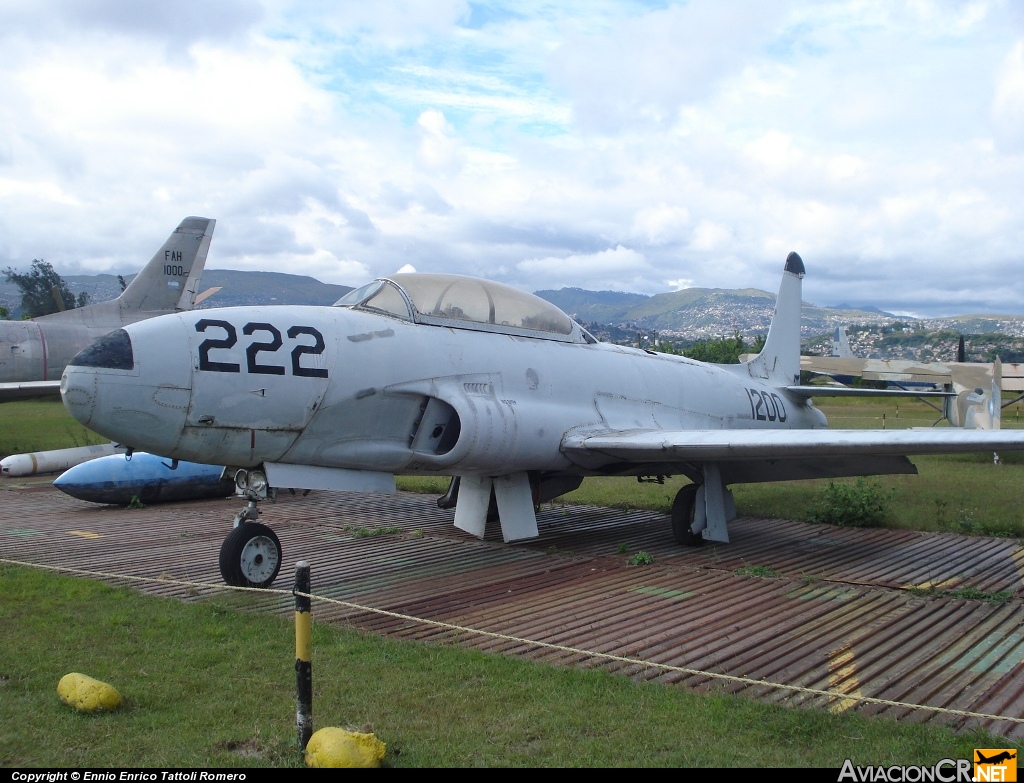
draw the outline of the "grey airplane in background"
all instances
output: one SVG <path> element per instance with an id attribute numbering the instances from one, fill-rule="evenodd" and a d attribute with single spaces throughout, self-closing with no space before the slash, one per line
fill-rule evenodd
<path id="1" fill-rule="evenodd" d="M 96 339 L 116 329 L 154 316 L 190 310 L 195 303 L 216 220 L 207 218 L 186 217 L 149 262 L 117 299 L 51 314 L 26 321 L 0 321 L 0 402 L 59 394 L 60 377 L 69 360 Z"/>
<path id="2" fill-rule="evenodd" d="M 220 571 L 230 585 L 270 585 L 281 564 L 280 542 L 268 526 L 258 523 L 258 503 L 277 487 L 379 492 L 394 491 L 394 474 L 458 476 L 445 501 L 455 507 L 455 527 L 480 537 L 494 511 L 506 542 L 538 536 L 535 505 L 576 488 L 587 475 L 688 476 L 673 505 L 670 522 L 677 541 L 686 545 L 728 541 L 727 525 L 736 515 L 729 484 L 917 472 L 906 454 L 1024 450 L 1024 431 L 951 428 L 920 430 L 830 430 L 811 397 L 865 395 L 921 396 L 919 392 L 800 386 L 800 313 L 804 261 L 794 252 L 786 260 L 774 316 L 762 353 L 739 365 L 718 365 L 598 341 L 554 305 L 504 284 L 453 275 L 397 274 L 355 289 L 331 307 L 295 306 L 221 308 L 155 318 L 118 329 L 79 353 L 64 372 L 61 391 L 66 408 L 84 425 L 124 445 L 175 459 L 226 466 L 249 503 L 220 549 Z"/>

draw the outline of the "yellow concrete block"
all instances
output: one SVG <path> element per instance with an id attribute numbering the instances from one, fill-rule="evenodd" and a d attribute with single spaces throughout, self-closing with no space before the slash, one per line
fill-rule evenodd
<path id="1" fill-rule="evenodd" d="M 371 733 L 350 732 L 340 728 L 326 727 L 315 732 L 307 744 L 305 758 L 307 766 L 318 768 L 377 768 L 384 757 L 387 746 Z"/>
<path id="2" fill-rule="evenodd" d="M 62 677 L 57 687 L 57 692 L 63 702 L 76 709 L 83 711 L 107 711 L 116 709 L 121 704 L 121 697 L 118 691 L 112 686 L 80 673 L 70 673 Z"/>

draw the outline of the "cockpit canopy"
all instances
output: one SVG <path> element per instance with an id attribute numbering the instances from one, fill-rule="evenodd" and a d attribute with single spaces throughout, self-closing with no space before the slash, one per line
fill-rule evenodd
<path id="1" fill-rule="evenodd" d="M 534 295 L 497 282 L 456 275 L 411 273 L 381 278 L 347 293 L 335 305 L 382 313 L 419 323 L 548 339 L 566 342 L 594 342 L 593 338 L 568 316 L 552 304 Z"/>

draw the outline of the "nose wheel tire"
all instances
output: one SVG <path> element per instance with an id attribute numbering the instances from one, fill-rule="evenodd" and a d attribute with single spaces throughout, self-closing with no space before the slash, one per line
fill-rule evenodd
<path id="1" fill-rule="evenodd" d="M 680 489 L 675 498 L 671 511 L 671 522 L 674 536 L 677 542 L 685 546 L 694 547 L 702 546 L 705 542 L 701 533 L 692 531 L 695 513 L 696 497 L 700 484 L 688 484 Z"/>
<path id="2" fill-rule="evenodd" d="M 269 527 L 258 523 L 248 522 L 236 526 L 222 543 L 219 558 L 220 572 L 225 583 L 232 586 L 269 588 L 276 577 L 280 568 L 282 557 L 281 545 L 277 536 Z"/>

